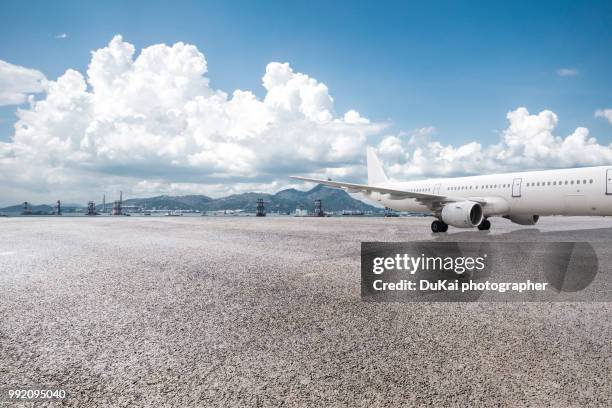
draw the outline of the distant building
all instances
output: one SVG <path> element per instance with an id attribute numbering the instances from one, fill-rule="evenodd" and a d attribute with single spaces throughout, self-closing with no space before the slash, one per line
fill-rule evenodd
<path id="1" fill-rule="evenodd" d="M 98 214 L 96 210 L 94 201 L 89 201 L 88 204 L 86 215 L 91 216 L 99 215 Z"/>
<path id="2" fill-rule="evenodd" d="M 363 216 L 364 214 L 364 212 L 360 210 L 343 210 L 342 213 L 343 216 Z"/>
<path id="3" fill-rule="evenodd" d="M 399 214 L 395 211 L 392 209 L 388 207 L 385 207 L 384 217 L 399 217 Z"/>
<path id="4" fill-rule="evenodd" d="M 256 216 L 261 217 L 266 215 L 264 203 L 264 200 L 262 199 L 257 199 Z"/>
<path id="5" fill-rule="evenodd" d="M 120 216 L 123 214 L 122 209 L 122 191 L 120 191 L 120 199 L 115 201 L 114 201 L 113 205 L 112 212 L 111 214 L 115 216 Z"/>
<path id="6" fill-rule="evenodd" d="M 31 215 L 32 213 L 32 208 L 30 203 L 26 201 L 27 202 L 24 202 L 22 215 Z"/>
<path id="7" fill-rule="evenodd" d="M 306 209 L 302 208 L 296 208 L 295 212 L 295 216 L 301 217 L 306 216 L 308 216 L 308 211 Z"/>
<path id="8" fill-rule="evenodd" d="M 141 206 L 135 205 L 122 205 L 121 210 L 122 208 L 122 213 L 138 213 L 143 212 L 143 210 Z"/>
<path id="9" fill-rule="evenodd" d="M 326 215 L 325 214 L 322 205 L 322 201 L 319 199 L 315 200 L 314 216 L 322 217 Z"/>

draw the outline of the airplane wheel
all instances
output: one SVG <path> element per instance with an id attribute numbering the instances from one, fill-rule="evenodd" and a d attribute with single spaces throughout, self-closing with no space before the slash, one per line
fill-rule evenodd
<path id="1" fill-rule="evenodd" d="M 445 232 L 448 228 L 448 225 L 441 221 L 437 220 L 432 222 L 431 227 L 433 233 Z"/>
<path id="2" fill-rule="evenodd" d="M 482 231 L 489 230 L 491 226 L 491 224 L 489 220 L 488 219 L 484 219 L 478 226 L 478 229 Z"/>

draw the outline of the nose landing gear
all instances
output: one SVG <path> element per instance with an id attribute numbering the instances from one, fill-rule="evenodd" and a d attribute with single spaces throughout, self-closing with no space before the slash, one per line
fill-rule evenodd
<path id="1" fill-rule="evenodd" d="M 437 220 L 432 222 L 431 227 L 433 233 L 446 232 L 448 229 L 448 224 L 444 223 L 443 221 Z"/>
<path id="2" fill-rule="evenodd" d="M 485 231 L 490 229 L 491 225 L 490 221 L 488 219 L 484 219 L 478 226 L 477 228 L 482 231 Z"/>

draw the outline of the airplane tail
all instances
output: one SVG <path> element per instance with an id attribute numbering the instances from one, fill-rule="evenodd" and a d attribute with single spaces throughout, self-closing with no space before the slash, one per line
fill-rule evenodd
<path id="1" fill-rule="evenodd" d="M 374 186 L 386 183 L 388 181 L 387 177 L 384 172 L 383 168 L 376 154 L 375 149 L 371 147 L 367 147 L 367 161 L 368 181 L 368 185 Z"/>

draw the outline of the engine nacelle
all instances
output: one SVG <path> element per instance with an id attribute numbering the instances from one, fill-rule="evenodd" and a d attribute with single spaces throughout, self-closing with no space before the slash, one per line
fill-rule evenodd
<path id="1" fill-rule="evenodd" d="M 471 201 L 463 201 L 461 202 L 456 202 L 450 203 L 444 206 L 441 213 L 442 221 L 449 225 L 459 228 L 472 228 L 477 226 L 483 221 L 483 211 L 482 207 L 479 203 Z"/>
<path id="2" fill-rule="evenodd" d="M 539 215 L 513 215 L 511 216 L 504 216 L 504 218 L 508 219 L 513 223 L 515 223 L 521 225 L 534 225 L 538 222 L 539 218 Z"/>

